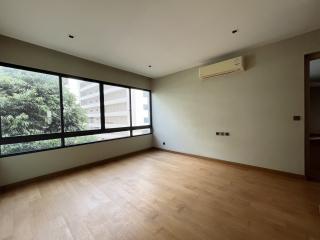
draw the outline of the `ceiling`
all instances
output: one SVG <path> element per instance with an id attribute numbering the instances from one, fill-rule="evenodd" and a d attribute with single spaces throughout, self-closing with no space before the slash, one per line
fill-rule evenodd
<path id="1" fill-rule="evenodd" d="M 101 63 L 154 78 L 166 75 L 208 62 L 212 58 L 219 57 L 245 48 L 273 42 L 284 39 L 320 28 L 320 0 L 188 0 L 22 0 L 0 0 L 0 34 L 5 35 L 42 46 Z M 232 34 L 231 31 L 236 28 L 240 29 L 237 34 Z M 69 39 L 67 34 L 73 34 L 75 38 Z"/>

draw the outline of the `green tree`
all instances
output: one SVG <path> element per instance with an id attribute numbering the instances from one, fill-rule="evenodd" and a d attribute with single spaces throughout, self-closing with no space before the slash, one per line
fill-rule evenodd
<path id="1" fill-rule="evenodd" d="M 58 77 L 51 75 L 27 71 L 4 67 L 0 67 L 0 102 L 1 132 L 3 137 L 22 136 L 39 134 L 56 133 L 61 132 L 60 94 Z M 75 97 L 67 88 L 63 88 L 64 108 L 64 122 L 66 131 L 83 131 L 87 123 L 86 113 L 76 101 Z M 20 152 L 60 146 L 60 139 L 56 140 L 51 140 L 18 144 L 11 144 L 2 149 L 3 154 Z M 76 139 L 73 141 L 76 143 Z"/>

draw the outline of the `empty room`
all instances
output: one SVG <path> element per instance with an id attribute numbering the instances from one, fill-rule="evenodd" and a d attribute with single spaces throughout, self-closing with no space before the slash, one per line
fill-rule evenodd
<path id="1" fill-rule="evenodd" d="M 0 240 L 320 240 L 320 0 L 315 0 L 159 0 L 0 0 Z"/>

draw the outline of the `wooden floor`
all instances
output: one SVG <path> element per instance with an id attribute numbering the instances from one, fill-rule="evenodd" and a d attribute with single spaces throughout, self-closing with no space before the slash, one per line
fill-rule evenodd
<path id="1" fill-rule="evenodd" d="M 108 164 L 25 186 L 0 195 L 0 240 L 19 239 L 25 240 L 32 239 L 46 240 L 53 239 L 98 239 L 109 240 L 118 239 L 129 240 L 174 239 L 187 240 L 209 239 L 278 240 L 293 240 L 298 239 L 311 240 L 320 239 L 320 184 L 282 175 L 255 170 L 177 154 L 154 150 Z"/>

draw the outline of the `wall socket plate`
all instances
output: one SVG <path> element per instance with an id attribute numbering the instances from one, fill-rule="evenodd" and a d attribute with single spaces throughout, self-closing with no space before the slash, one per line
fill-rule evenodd
<path id="1" fill-rule="evenodd" d="M 301 120 L 301 116 L 297 115 L 294 115 L 293 118 L 294 121 L 300 121 Z"/>
<path id="2" fill-rule="evenodd" d="M 230 136 L 230 132 L 216 132 L 216 135 L 219 136 Z"/>

